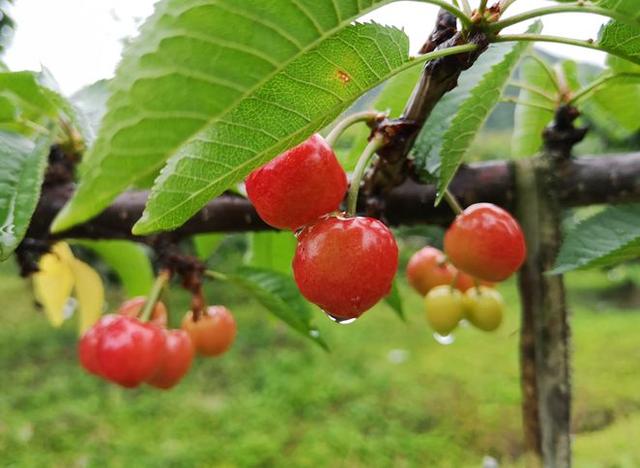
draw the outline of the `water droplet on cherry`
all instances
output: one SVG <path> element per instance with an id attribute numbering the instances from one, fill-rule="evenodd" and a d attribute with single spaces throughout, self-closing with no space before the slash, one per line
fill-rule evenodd
<path id="1" fill-rule="evenodd" d="M 334 316 L 326 312 L 325 313 L 329 319 L 338 324 L 343 325 L 347 325 L 353 323 L 358 319 L 356 318 L 343 318 Z"/>
<path id="2" fill-rule="evenodd" d="M 453 335 L 453 334 L 444 335 L 440 335 L 440 334 L 434 332 L 432 337 L 436 340 L 435 341 L 442 345 L 449 345 L 453 343 L 454 343 L 455 339 Z"/>

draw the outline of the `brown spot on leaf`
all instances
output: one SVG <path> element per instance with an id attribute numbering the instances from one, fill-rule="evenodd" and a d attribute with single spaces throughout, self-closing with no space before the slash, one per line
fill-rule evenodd
<path id="1" fill-rule="evenodd" d="M 351 76 L 346 72 L 342 70 L 338 70 L 337 72 L 337 76 L 339 80 L 343 82 L 344 84 L 348 84 L 351 80 Z"/>

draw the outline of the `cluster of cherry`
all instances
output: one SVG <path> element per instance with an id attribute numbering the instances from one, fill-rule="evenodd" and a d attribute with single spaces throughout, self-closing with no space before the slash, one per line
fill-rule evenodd
<path id="1" fill-rule="evenodd" d="M 490 203 L 479 203 L 470 206 L 458 215 L 445 234 L 443 252 L 428 245 L 413 255 L 407 267 L 407 277 L 414 289 L 425 297 L 424 301 L 427 320 L 438 335 L 449 335 L 463 318 L 482 330 L 492 331 L 498 328 L 503 318 L 504 304 L 500 293 L 493 288 L 494 283 L 505 280 L 521 267 L 526 255 L 526 247 L 523 233 L 517 221 L 506 211 Z"/>
<path id="2" fill-rule="evenodd" d="M 204 356 L 217 356 L 225 352 L 233 343 L 236 332 L 236 323 L 229 310 L 222 306 L 210 306 L 197 320 L 191 311 L 187 313 L 182 322 L 182 329 L 167 329 L 167 310 L 162 302 L 157 302 L 152 310 L 150 320 L 145 321 L 139 317 L 145 303 L 145 297 L 138 297 L 123 303 L 116 313 L 105 315 L 81 337 L 78 347 L 79 358 L 82 366 L 90 373 L 128 388 L 133 388 L 145 383 L 160 389 L 168 389 L 179 383 L 191 366 L 195 352 Z"/>
<path id="3" fill-rule="evenodd" d="M 298 146 L 287 151 L 251 173 L 246 181 L 247 194 L 262 219 L 271 226 L 295 231 L 298 241 L 293 264 L 294 278 L 302 294 L 339 322 L 356 319 L 390 292 L 398 263 L 398 248 L 392 233 L 383 223 L 373 218 L 349 215 L 338 211 L 348 187 L 347 177 L 332 149 L 320 135 L 316 134 Z"/>

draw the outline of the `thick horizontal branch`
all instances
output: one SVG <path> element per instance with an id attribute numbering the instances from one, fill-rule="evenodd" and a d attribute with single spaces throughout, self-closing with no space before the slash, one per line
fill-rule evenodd
<path id="1" fill-rule="evenodd" d="M 585 206 L 590 204 L 640 202 L 640 153 L 629 154 L 578 158 L 567 160 L 561 167 L 560 204 L 565 207 Z M 478 202 L 491 202 L 513 211 L 515 204 L 514 173 L 512 164 L 507 161 L 495 161 L 462 166 L 452 183 L 450 189 L 463 206 Z M 170 234 L 177 239 L 200 233 L 256 231 L 270 229 L 260 219 L 250 203 L 244 198 L 234 195 L 223 195 L 211 201 L 186 224 Z M 448 224 L 454 215 L 445 203 L 434 208 L 436 190 L 434 185 L 424 185 L 408 180 L 388 194 L 383 203 L 382 216 L 390 225 L 437 224 Z M 141 239 L 131 234 L 132 226 L 142 214 L 148 192 L 138 191 L 124 193 L 115 202 L 96 218 L 57 236 L 65 238 Z M 73 186 L 65 185 L 47 189 L 43 193 L 27 236 L 38 239 L 46 239 L 49 225 L 55 216 L 72 194 Z"/>

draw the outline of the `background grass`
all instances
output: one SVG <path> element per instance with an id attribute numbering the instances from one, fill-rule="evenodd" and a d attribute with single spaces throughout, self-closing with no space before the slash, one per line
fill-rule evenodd
<path id="1" fill-rule="evenodd" d="M 199 359 L 186 379 L 169 393 L 148 388 L 126 391 L 85 374 L 76 363 L 74 323 L 53 330 L 34 306 L 28 282 L 17 277 L 10 262 L 0 265 L 0 466 L 41 466 L 167 466 L 452 467 L 481 466 L 483 457 L 492 455 L 504 466 L 523 466 L 517 346 L 518 336 L 518 304 L 514 284 L 508 283 L 500 288 L 509 304 L 506 323 L 494 335 L 463 327 L 450 347 L 435 343 L 423 319 L 420 298 L 402 285 L 410 322 L 404 325 L 384 306 L 379 306 L 352 325 L 338 326 L 318 314 L 316 321 L 334 350 L 329 355 L 291 333 L 253 302 L 240 302 L 235 292 L 209 288 L 209 299 L 236 297 L 232 306 L 240 326 L 237 341 L 231 351 L 220 359 Z M 581 467 L 640 467 L 640 394 L 638 390 L 640 314 L 616 307 L 606 296 L 623 281 L 598 272 L 569 276 L 574 327 L 575 465 Z M 169 296 L 175 324 L 186 305 L 186 298 L 176 291 Z M 114 292 L 112 305 L 119 299 Z"/>

